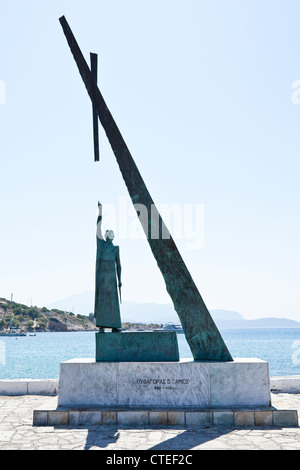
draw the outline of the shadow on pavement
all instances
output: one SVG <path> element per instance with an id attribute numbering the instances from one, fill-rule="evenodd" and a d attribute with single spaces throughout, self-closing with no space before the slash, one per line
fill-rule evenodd
<path id="1" fill-rule="evenodd" d="M 181 433 L 166 440 L 149 448 L 149 450 L 153 451 L 162 450 L 190 450 L 196 447 L 211 441 L 234 431 L 234 428 L 228 428 L 217 426 L 219 427 L 191 427 L 183 429 Z M 220 448 L 223 446 L 220 442 Z"/>

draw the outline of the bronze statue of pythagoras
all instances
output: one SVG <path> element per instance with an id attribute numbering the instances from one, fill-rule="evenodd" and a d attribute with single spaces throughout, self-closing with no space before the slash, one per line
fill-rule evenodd
<path id="1" fill-rule="evenodd" d="M 119 247 L 113 244 L 114 234 L 113 230 L 106 230 L 104 239 L 102 233 L 102 205 L 98 201 L 99 214 L 97 220 L 97 234 L 96 238 L 97 242 L 96 268 L 95 291 L 95 301 L 94 316 L 96 319 L 96 324 L 100 332 L 104 332 L 104 328 L 112 328 L 112 332 L 118 332 L 121 327 L 121 322 L 119 301 L 118 294 L 118 287 L 121 288 L 121 269 Z"/>

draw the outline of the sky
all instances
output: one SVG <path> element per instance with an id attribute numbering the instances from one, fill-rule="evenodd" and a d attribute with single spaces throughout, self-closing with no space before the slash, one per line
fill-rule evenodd
<path id="1" fill-rule="evenodd" d="M 110 228 L 115 231 L 115 244 L 120 246 L 122 269 L 122 298 L 127 301 L 170 303 L 163 279 L 144 236 L 140 233 L 137 219 L 113 153 L 102 128 L 100 132 L 100 162 L 93 162 L 92 113 L 91 104 L 59 23 L 59 16 L 65 16 L 88 62 L 90 51 L 99 54 L 98 81 L 99 87 L 154 200 L 166 219 L 170 209 L 177 209 L 177 219 L 169 227 L 185 262 L 208 308 L 236 310 L 247 319 L 266 317 L 284 317 L 300 321 L 300 187 L 299 183 L 300 115 L 300 31 L 299 27 L 300 3 L 296 1 L 256 0 L 131 0 L 41 1 L 0 0 L 0 296 L 27 304 L 42 306 L 94 289 L 97 202 L 104 204 L 103 229 Z"/>

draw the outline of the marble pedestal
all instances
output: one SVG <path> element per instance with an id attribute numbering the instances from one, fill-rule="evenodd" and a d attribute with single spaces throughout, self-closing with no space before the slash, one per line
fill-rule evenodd
<path id="1" fill-rule="evenodd" d="M 135 409 L 175 409 L 184 408 L 203 409 L 237 407 L 258 407 L 270 406 L 270 389 L 268 363 L 258 359 L 235 359 L 231 362 L 202 362 L 189 359 L 183 359 L 177 362 L 97 362 L 93 359 L 73 359 L 60 364 L 60 370 L 58 396 L 58 407 L 73 408 L 93 408 L 98 407 Z"/>
<path id="2" fill-rule="evenodd" d="M 106 425 L 137 425 L 150 426 L 155 425 L 172 426 L 177 425 L 190 426 L 255 426 L 259 428 L 267 426 L 298 426 L 298 417 L 297 410 L 273 408 L 270 402 L 270 391 L 268 363 L 257 359 L 235 359 L 231 362 L 196 362 L 191 359 L 177 362 L 97 362 L 92 359 L 74 359 L 61 364 L 57 408 L 48 410 L 42 409 L 34 410 L 33 424 L 40 426 L 69 425 L 73 426 Z"/>

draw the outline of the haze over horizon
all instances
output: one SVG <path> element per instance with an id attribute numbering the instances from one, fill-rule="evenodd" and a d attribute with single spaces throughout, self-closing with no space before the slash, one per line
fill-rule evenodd
<path id="1" fill-rule="evenodd" d="M 180 320 L 175 310 L 171 301 L 167 303 L 148 302 L 146 303 L 130 301 L 125 301 L 120 305 L 122 321 L 149 323 L 162 323 L 171 322 L 180 324 Z M 75 314 L 81 314 L 88 315 L 93 312 L 94 298 L 94 291 L 89 291 L 84 293 L 72 296 L 68 298 L 60 300 L 45 306 L 50 309 L 55 308 L 71 312 Z M 214 320 L 223 321 L 238 321 L 245 320 L 254 321 L 255 319 L 262 320 L 268 317 L 262 317 L 258 318 L 254 316 L 247 318 L 239 312 L 226 309 L 212 309 L 208 308 Z M 295 321 L 284 315 L 283 315 L 277 319 Z M 271 319 L 275 317 L 269 317 Z"/>
<path id="2" fill-rule="evenodd" d="M 0 296 L 10 299 L 11 292 L 17 302 L 42 306 L 93 290 L 96 248 L 95 237 L 98 200 L 105 209 L 104 228 L 114 228 L 121 255 L 123 301 L 170 303 L 163 279 L 139 226 L 113 153 L 102 130 L 100 134 L 100 163 L 93 162 L 92 117 L 91 104 L 59 24 L 59 17 L 65 15 L 87 60 L 91 51 L 99 54 L 98 84 L 154 200 L 166 217 L 170 208 L 177 208 L 182 217 L 175 241 L 208 308 L 239 311 L 245 318 L 282 317 L 299 320 L 300 292 L 300 185 L 300 108 L 297 90 L 300 84 L 299 27 L 300 4 L 295 2 L 235 0 L 205 2 L 200 0 L 122 1 L 86 0 L 85 4 L 69 0 L 19 1 L 2 3 L 0 22 L 0 143 L 1 163 L 0 208 L 2 219 L 0 235 Z M 171 220 L 170 233 L 177 230 Z"/>

